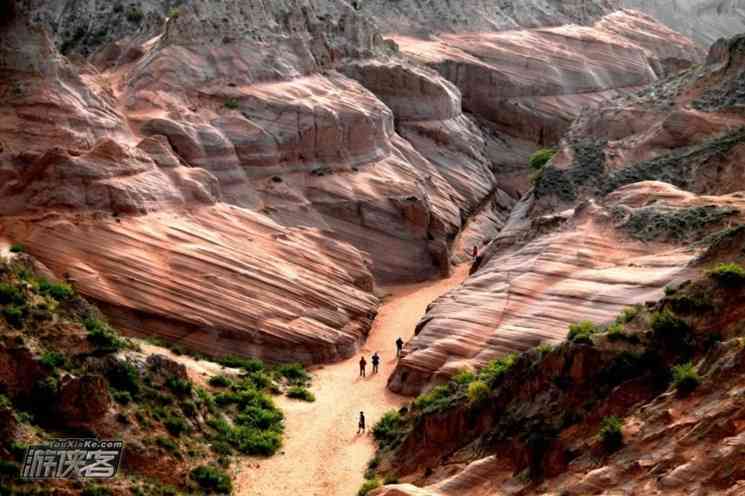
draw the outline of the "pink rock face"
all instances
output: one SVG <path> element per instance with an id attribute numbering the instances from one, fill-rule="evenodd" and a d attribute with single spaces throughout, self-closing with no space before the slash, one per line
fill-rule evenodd
<path id="1" fill-rule="evenodd" d="M 736 223 L 745 214 L 745 203 L 739 196 L 713 197 L 698 197 L 665 184 L 649 182 L 628 186 L 609 196 L 601 206 L 591 203 L 552 221 L 555 226 L 541 236 L 540 225 L 549 223 L 549 219 L 534 219 L 525 232 L 537 238 L 531 241 L 511 242 L 503 249 L 493 246 L 486 263 L 462 285 L 436 300 L 418 325 L 417 334 L 405 347 L 405 352 L 389 382 L 389 387 L 394 391 L 406 394 L 416 394 L 433 381 L 438 382 L 463 369 L 480 368 L 491 360 L 512 352 L 520 352 L 544 343 L 555 343 L 565 339 L 570 324 L 584 319 L 599 323 L 611 321 L 627 306 L 660 298 L 663 288 L 673 280 L 683 280 L 691 275 L 687 265 L 698 252 L 692 248 L 660 243 L 644 243 L 631 239 L 618 221 L 613 221 L 613 212 L 632 211 L 659 200 L 670 206 L 681 209 L 714 204 L 733 208 L 733 215 L 728 222 Z"/>
<path id="2" fill-rule="evenodd" d="M 185 211 L 170 211 L 103 221 L 97 218 L 16 220 L 6 220 L 4 234 L 18 240 L 56 273 L 68 273 L 77 288 L 102 305 L 115 326 L 132 334 L 144 336 L 155 334 L 205 353 L 216 355 L 243 353 L 275 361 L 300 360 L 309 363 L 332 361 L 353 353 L 364 338 L 376 312 L 377 300 L 370 292 L 374 283 L 361 253 L 348 245 L 329 240 L 318 230 L 283 228 L 261 215 L 236 207 L 218 205 Z"/>

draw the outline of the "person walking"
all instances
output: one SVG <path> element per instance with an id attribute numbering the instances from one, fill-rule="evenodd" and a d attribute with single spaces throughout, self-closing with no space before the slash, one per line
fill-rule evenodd
<path id="1" fill-rule="evenodd" d="M 360 359 L 359 363 L 360 371 L 360 377 L 366 377 L 366 365 L 367 363 L 363 355 Z"/>
<path id="2" fill-rule="evenodd" d="M 403 346 L 404 343 L 401 337 L 399 336 L 395 343 L 396 343 L 397 351 L 397 357 L 401 357 L 400 356 Z"/>
<path id="3" fill-rule="evenodd" d="M 476 245 L 473 246 L 472 255 L 472 257 L 475 261 L 478 257 L 478 246 Z"/>
<path id="4" fill-rule="evenodd" d="M 366 427 L 365 424 L 365 419 L 364 412 L 361 411 L 359 416 L 358 427 L 358 431 L 357 433 L 358 435 L 365 432 Z"/>
<path id="5" fill-rule="evenodd" d="M 377 351 L 372 355 L 371 362 L 372 360 L 373 371 L 372 369 L 373 374 L 378 373 L 379 367 L 380 357 Z"/>

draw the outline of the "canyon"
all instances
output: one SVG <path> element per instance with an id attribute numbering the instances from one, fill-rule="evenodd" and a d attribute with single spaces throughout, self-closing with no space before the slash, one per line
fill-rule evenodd
<path id="1" fill-rule="evenodd" d="M 606 324 L 631 305 L 651 305 L 671 289 L 703 275 L 702 257 L 745 219 L 741 182 L 745 119 L 742 82 L 743 8 L 738 2 L 675 1 L 669 6 L 634 0 L 431 1 L 260 0 L 143 0 L 123 2 L 13 0 L 0 9 L 0 240 L 22 249 L 101 310 L 113 327 L 130 337 L 156 339 L 216 359 L 230 355 L 316 367 L 317 388 L 337 389 L 340 369 L 383 343 L 379 312 L 392 292 L 429 283 L 438 289 L 434 302 L 404 308 L 406 327 L 396 328 L 407 341 L 388 378 L 373 383 L 388 407 L 399 408 L 408 396 L 427 394 L 465 371 L 477 372 L 505 357 L 563 345 L 569 326 L 579 321 Z M 370 494 L 532 494 L 541 486 L 515 482 L 521 466 L 506 466 L 498 445 L 489 444 L 487 456 L 474 456 L 460 409 L 439 419 L 453 428 L 413 427 L 396 451 L 383 453 L 383 468 L 406 480 Z M 561 486 L 576 492 L 621 486 L 604 473 L 574 486 L 579 470 Z M 255 476 L 269 493 L 288 462 L 271 460 Z M 305 441 L 311 444 L 340 421 L 323 415 Z M 487 412 L 473 432 L 486 437 L 498 412 Z M 534 156 L 551 151 L 544 164 L 532 167 Z M 363 476 L 356 473 L 342 482 L 345 491 Z M 353 456 L 370 456 L 373 447 L 365 444 Z M 300 431 L 297 417 L 288 418 L 293 433 Z M 360 401 L 375 401 L 370 387 Z M 357 414 L 350 399 L 343 413 Z M 240 487 L 252 494 L 245 473 Z M 337 404 L 333 395 L 319 404 Z"/>

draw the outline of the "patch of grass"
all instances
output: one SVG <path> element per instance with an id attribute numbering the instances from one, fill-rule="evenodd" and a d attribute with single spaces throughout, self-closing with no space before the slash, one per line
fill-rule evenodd
<path id="1" fill-rule="evenodd" d="M 396 445 L 400 440 L 403 433 L 403 420 L 401 414 L 395 410 L 390 410 L 383 415 L 373 428 L 372 432 L 374 438 L 379 444 L 382 449 Z"/>
<path id="2" fill-rule="evenodd" d="M 369 479 L 365 481 L 358 491 L 356 496 L 366 496 L 372 491 L 382 486 L 380 479 L 376 478 L 372 478 L 374 479 Z"/>
<path id="3" fill-rule="evenodd" d="M 653 313 L 651 319 L 651 327 L 656 337 L 664 340 L 677 341 L 685 341 L 690 334 L 691 329 L 688 323 L 675 315 L 668 309 Z"/>
<path id="4" fill-rule="evenodd" d="M 591 336 L 599 331 L 598 327 L 593 322 L 586 320 L 584 320 L 570 325 L 567 337 L 568 340 L 573 342 L 580 343 L 592 344 Z"/>
<path id="5" fill-rule="evenodd" d="M 126 344 L 108 324 L 97 318 L 92 316 L 88 316 L 83 320 L 83 324 L 88 332 L 88 340 L 100 350 L 110 352 L 117 351 L 123 348 Z"/>
<path id="6" fill-rule="evenodd" d="M 529 160 L 529 165 L 531 169 L 535 171 L 539 171 L 556 155 L 557 151 L 556 149 L 541 149 L 532 154 Z"/>
<path id="7" fill-rule="evenodd" d="M 192 392 L 192 383 L 188 379 L 184 379 L 177 377 L 173 376 L 168 378 L 166 382 L 166 386 L 178 396 L 190 396 Z"/>
<path id="8" fill-rule="evenodd" d="M 222 358 L 218 361 L 223 366 L 231 368 L 239 368 L 248 373 L 260 371 L 265 369 L 263 362 L 254 358 L 249 358 L 231 355 Z"/>
<path id="9" fill-rule="evenodd" d="M 641 305 L 635 305 L 633 306 L 627 307 L 617 316 L 616 321 L 617 323 L 626 324 L 632 321 L 641 311 Z"/>
<path id="10" fill-rule="evenodd" d="M 227 99 L 224 103 L 224 106 L 229 109 L 234 110 L 238 109 L 240 106 L 240 104 L 238 100 L 234 98 L 229 98 L 231 99 Z"/>
<path id="11" fill-rule="evenodd" d="M 512 353 L 492 361 L 479 371 L 478 375 L 478 379 L 488 385 L 490 389 L 494 389 L 501 378 L 514 364 L 518 356 L 516 353 Z"/>
<path id="12" fill-rule="evenodd" d="M 425 414 L 447 409 L 453 405 L 455 401 L 455 396 L 453 391 L 448 384 L 436 386 L 428 392 L 419 395 L 413 402 L 413 408 Z"/>
<path id="13" fill-rule="evenodd" d="M 133 400 L 132 395 L 127 391 L 121 391 L 115 390 L 111 392 L 112 398 L 119 404 L 127 406 L 126 405 L 130 404 Z"/>
<path id="14" fill-rule="evenodd" d="M 477 405 L 488 399 L 490 392 L 489 386 L 481 380 L 477 380 L 468 384 L 467 393 L 468 400 L 471 405 Z"/>
<path id="15" fill-rule="evenodd" d="M 687 394 L 693 391 L 699 386 L 701 379 L 697 370 L 691 362 L 677 365 L 672 368 L 673 384 L 680 393 Z"/>
<path id="16" fill-rule="evenodd" d="M 268 409 L 255 406 L 250 406 L 242 410 L 237 416 L 235 420 L 236 425 L 253 428 L 258 430 L 262 430 L 278 432 L 282 432 L 284 416 L 280 410 L 276 409 Z"/>
<path id="17" fill-rule="evenodd" d="M 301 363 L 292 363 L 280 365 L 277 369 L 277 373 L 291 384 L 298 385 L 304 385 L 310 382 L 311 378 Z"/>
<path id="18" fill-rule="evenodd" d="M 619 450 L 623 444 L 622 422 L 617 416 L 611 416 L 603 419 L 599 433 L 599 436 L 605 450 L 610 453 Z"/>
<path id="19" fill-rule="evenodd" d="M 308 402 L 314 402 L 316 398 L 313 393 L 306 388 L 301 386 L 291 386 L 287 391 L 286 395 L 290 398 L 297 399 Z"/>
<path id="20" fill-rule="evenodd" d="M 272 431 L 261 430 L 250 428 L 236 428 L 231 431 L 229 439 L 231 443 L 239 451 L 244 454 L 262 456 L 272 456 L 281 446 L 282 438 L 280 433 Z"/>
<path id="21" fill-rule="evenodd" d="M 25 305 L 26 300 L 25 296 L 19 288 L 13 285 L 6 283 L 0 283 L 0 304 L 5 305 L 15 305 L 20 306 Z"/>
<path id="22" fill-rule="evenodd" d="M 466 386 L 472 382 L 476 379 L 476 374 L 468 370 L 463 370 L 451 377 L 451 380 L 460 386 Z"/>
<path id="23" fill-rule="evenodd" d="M 2 313 L 7 323 L 12 327 L 16 329 L 20 329 L 23 328 L 26 314 L 25 307 L 14 305 L 10 305 L 2 308 Z"/>
<path id="24" fill-rule="evenodd" d="M 22 253 L 26 252 L 26 249 L 24 245 L 19 243 L 15 243 L 10 246 L 9 251 L 12 253 Z"/>
<path id="25" fill-rule="evenodd" d="M 183 433 L 185 433 L 190 430 L 188 425 L 184 419 L 178 415 L 177 415 L 172 412 L 167 415 L 163 421 L 165 427 L 169 433 L 175 436 L 179 436 Z"/>
<path id="26" fill-rule="evenodd" d="M 216 375 L 210 378 L 208 382 L 211 386 L 216 387 L 224 388 L 229 387 L 233 384 L 232 380 L 224 375 L 220 374 L 221 375 Z"/>
<path id="27" fill-rule="evenodd" d="M 232 483 L 230 477 L 225 471 L 218 467 L 213 465 L 204 465 L 193 469 L 190 473 L 191 479 L 195 481 L 201 489 L 208 493 L 229 494 L 232 492 Z"/>
<path id="28" fill-rule="evenodd" d="M 170 438 L 165 436 L 159 436 L 155 438 L 155 443 L 159 446 L 169 451 L 174 453 L 179 452 L 179 447 L 177 443 Z"/>
<path id="29" fill-rule="evenodd" d="M 40 279 L 38 287 L 40 293 L 50 297 L 60 302 L 71 299 L 75 293 L 72 287 L 68 284 L 63 282 L 57 283 L 52 283 L 45 279 Z"/>
<path id="30" fill-rule="evenodd" d="M 141 380 L 139 370 L 133 365 L 126 361 L 118 360 L 109 367 L 105 373 L 111 387 L 117 390 L 129 392 L 131 395 L 136 396 L 140 393 L 141 387 Z"/>
<path id="31" fill-rule="evenodd" d="M 66 362 L 66 359 L 64 355 L 58 352 L 54 351 L 46 351 L 42 353 L 39 361 L 48 368 L 52 369 L 65 366 Z"/>
<path id="32" fill-rule="evenodd" d="M 722 263 L 707 272 L 707 275 L 717 281 L 720 286 L 731 288 L 742 287 L 745 283 L 745 268 L 735 263 Z"/>

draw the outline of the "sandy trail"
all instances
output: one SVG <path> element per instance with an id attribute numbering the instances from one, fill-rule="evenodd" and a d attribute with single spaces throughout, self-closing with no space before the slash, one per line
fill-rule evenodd
<path id="1" fill-rule="evenodd" d="M 401 335 L 406 342 L 412 335 L 416 324 L 424 313 L 427 305 L 439 296 L 465 279 L 468 269 L 467 265 L 460 265 L 450 278 L 416 284 L 383 288 L 386 294 L 368 341 L 361 350 L 368 360 L 368 375 L 366 379 L 358 378 L 360 353 L 347 360 L 315 370 L 312 389 L 317 398 L 315 403 L 306 403 L 281 397 L 276 402 L 286 414 L 286 427 L 284 445 L 279 453 L 268 459 L 244 458 L 239 463 L 236 485 L 238 496 L 354 496 L 362 483 L 367 463 L 374 455 L 375 447 L 371 435 L 356 435 L 359 412 L 364 410 L 369 428 L 387 411 L 401 407 L 408 399 L 392 393 L 386 389 L 386 382 L 395 365 L 395 339 Z M 372 376 L 369 356 L 377 350 L 382 358 L 379 373 Z"/>

